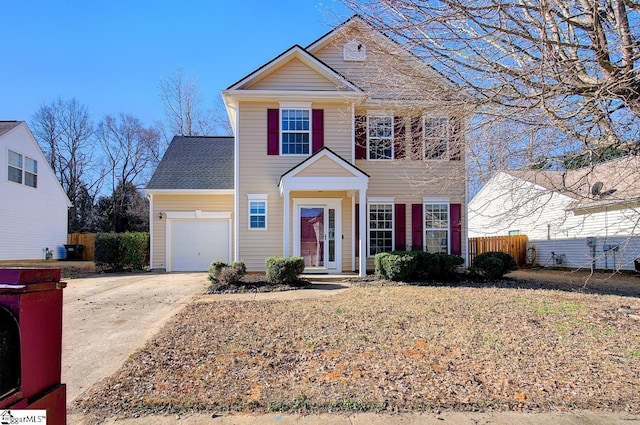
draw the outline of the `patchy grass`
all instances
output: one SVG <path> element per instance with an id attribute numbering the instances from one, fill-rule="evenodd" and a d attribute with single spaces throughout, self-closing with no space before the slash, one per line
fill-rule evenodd
<path id="1" fill-rule="evenodd" d="M 640 330 L 639 323 L 617 309 L 624 304 L 640 309 L 640 300 L 614 296 L 527 289 L 373 285 L 354 288 L 338 296 L 294 301 L 228 301 L 190 304 L 141 350 L 127 360 L 122 369 L 82 398 L 75 407 L 102 417 L 204 411 L 282 412 L 407 411 L 456 410 L 465 411 L 520 410 L 537 411 L 587 409 L 640 412 L 637 390 L 640 386 Z"/>

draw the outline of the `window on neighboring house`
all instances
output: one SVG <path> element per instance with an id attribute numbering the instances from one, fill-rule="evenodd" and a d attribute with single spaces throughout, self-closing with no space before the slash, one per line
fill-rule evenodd
<path id="1" fill-rule="evenodd" d="M 37 186 L 37 161 L 31 158 L 22 155 L 10 150 L 8 152 L 8 180 L 14 182 L 36 188 Z"/>
<path id="2" fill-rule="evenodd" d="M 369 204 L 369 255 L 373 256 L 378 253 L 383 252 L 389 252 L 393 250 L 393 204 Z"/>
<path id="3" fill-rule="evenodd" d="M 447 254 L 449 246 L 449 204 L 424 204 L 425 220 L 425 244 L 427 252 L 432 253 L 442 253 Z"/>
<path id="4" fill-rule="evenodd" d="M 267 195 L 248 195 L 249 201 L 249 229 L 267 229 Z"/>
<path id="5" fill-rule="evenodd" d="M 393 159 L 393 117 L 387 116 L 368 116 L 368 141 L 368 159 L 373 160 L 388 160 Z"/>
<path id="6" fill-rule="evenodd" d="M 429 160 L 448 159 L 448 150 L 451 134 L 450 122 L 448 118 L 444 117 L 424 117 L 424 159 Z"/>
<path id="7" fill-rule="evenodd" d="M 310 109 L 281 109 L 281 151 L 283 155 L 309 155 L 310 151 Z"/>

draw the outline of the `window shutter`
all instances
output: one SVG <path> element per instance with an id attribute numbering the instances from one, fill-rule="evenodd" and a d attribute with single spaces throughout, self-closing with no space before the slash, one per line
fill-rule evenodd
<path id="1" fill-rule="evenodd" d="M 367 139 L 366 130 L 367 132 L 366 123 L 366 116 L 355 116 L 355 159 L 366 159 L 366 143 Z"/>
<path id="2" fill-rule="evenodd" d="M 395 204 L 394 218 L 395 243 L 395 250 L 406 250 L 406 209 L 405 204 Z"/>
<path id="3" fill-rule="evenodd" d="M 279 109 L 267 109 L 267 134 L 268 144 L 267 155 L 279 155 Z"/>
<path id="4" fill-rule="evenodd" d="M 354 210 L 355 218 L 355 242 L 354 240 L 355 246 L 355 256 L 359 258 L 359 248 L 360 246 L 359 241 L 360 237 L 359 232 L 359 205 L 357 202 L 355 205 L 355 212 Z"/>
<path id="5" fill-rule="evenodd" d="M 423 250 L 423 204 L 412 204 L 412 250 Z"/>
<path id="6" fill-rule="evenodd" d="M 450 204 L 450 220 L 451 254 L 454 255 L 462 255 L 462 233 L 461 210 L 461 204 Z"/>
<path id="7" fill-rule="evenodd" d="M 422 117 L 410 117 L 411 136 L 410 151 L 409 156 L 414 160 L 421 160 L 424 158 L 423 133 L 423 122 Z"/>
<path id="8" fill-rule="evenodd" d="M 320 109 L 312 109 L 312 126 L 313 130 L 312 139 L 312 153 L 315 153 L 324 147 L 324 110 Z"/>
<path id="9" fill-rule="evenodd" d="M 450 122 L 451 130 L 451 136 L 449 148 L 450 149 L 449 156 L 450 160 L 461 160 L 462 138 L 462 123 L 460 117 L 452 117 Z"/>
<path id="10" fill-rule="evenodd" d="M 394 117 L 394 159 L 400 159 L 405 157 L 406 136 L 405 125 L 405 117 Z"/>

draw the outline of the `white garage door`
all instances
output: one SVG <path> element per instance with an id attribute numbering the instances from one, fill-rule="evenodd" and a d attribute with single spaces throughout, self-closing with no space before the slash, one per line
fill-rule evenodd
<path id="1" fill-rule="evenodd" d="M 171 224 L 171 271 L 204 271 L 208 270 L 210 263 L 215 260 L 230 261 L 230 255 L 229 248 L 230 244 L 229 219 L 174 219 Z"/>

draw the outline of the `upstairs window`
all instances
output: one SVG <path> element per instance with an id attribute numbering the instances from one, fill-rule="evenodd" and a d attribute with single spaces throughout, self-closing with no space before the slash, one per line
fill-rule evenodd
<path id="1" fill-rule="evenodd" d="M 31 158 L 22 155 L 10 150 L 8 152 L 8 180 L 17 183 L 26 185 L 35 188 L 37 187 L 37 161 Z"/>
<path id="2" fill-rule="evenodd" d="M 311 131 L 310 124 L 310 109 L 281 109 L 281 153 L 284 155 L 310 155 L 310 150 Z"/>
<path id="3" fill-rule="evenodd" d="M 368 130 L 367 134 L 368 158 L 370 160 L 389 160 L 393 159 L 393 116 L 368 116 Z"/>
<path id="4" fill-rule="evenodd" d="M 448 159 L 449 146 L 451 137 L 451 128 L 449 119 L 445 117 L 424 117 L 424 131 L 423 135 L 424 143 L 424 160 L 435 160 Z"/>

